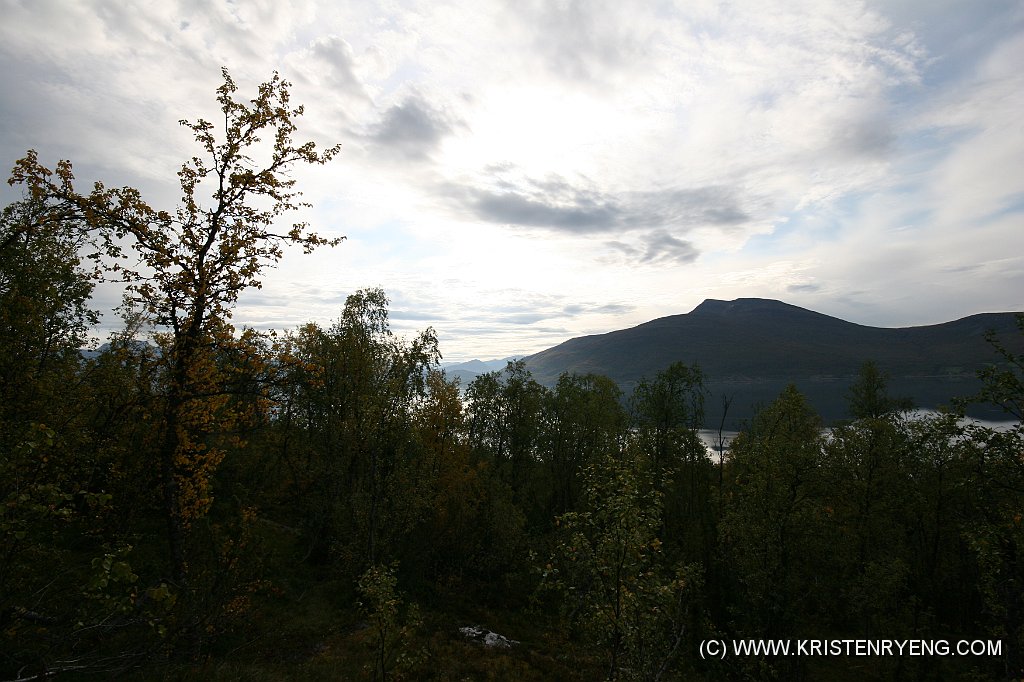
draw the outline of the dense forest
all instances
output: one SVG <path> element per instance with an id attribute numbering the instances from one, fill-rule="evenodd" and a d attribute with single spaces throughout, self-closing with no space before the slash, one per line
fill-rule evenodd
<path id="1" fill-rule="evenodd" d="M 888 394 L 885 374 L 868 362 L 848 395 L 849 419 L 828 431 L 792 385 L 759 411 L 724 452 L 709 452 L 697 436 L 709 396 L 701 368 L 676 362 L 643 381 L 626 397 L 608 377 L 563 374 L 551 389 L 535 381 L 521 361 L 460 386 L 439 370 L 440 350 L 432 329 L 406 340 L 391 333 L 385 292 L 373 288 L 350 295 L 336 322 L 265 334 L 231 325 L 234 303 L 294 243 L 308 250 L 329 244 L 300 223 L 277 233 L 282 216 L 302 204 L 288 170 L 329 161 L 337 152 L 293 141 L 302 109 L 289 104 L 288 83 L 275 76 L 244 102 L 227 72 L 217 94 L 225 122 L 187 122 L 200 150 L 179 171 L 183 201 L 171 212 L 154 209 L 132 188 L 76 190 L 70 162 L 46 169 L 32 152 L 16 164 L 10 181 L 23 195 L 3 210 L 0 235 L 0 679 L 276 679 L 1016 679 L 1024 675 L 1024 430 L 1024 357 L 1003 349 L 1002 361 L 982 373 L 982 393 L 964 399 L 1001 405 L 1018 425 L 997 431 L 960 420 L 955 411 L 911 419 L 906 401 Z M 702 655 L 705 640 L 984 640 L 1000 643 L 994 656 Z M 101 279 L 124 282 L 123 327 L 97 352 L 83 353 L 97 319 L 89 295 Z M 487 627 L 513 641 L 490 648 L 462 636 L 463 626 Z"/>

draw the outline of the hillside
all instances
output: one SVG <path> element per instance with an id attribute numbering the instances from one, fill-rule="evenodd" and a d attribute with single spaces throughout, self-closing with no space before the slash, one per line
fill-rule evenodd
<path id="1" fill-rule="evenodd" d="M 769 402 L 789 383 L 795 383 L 826 420 L 845 418 L 845 393 L 862 363 L 870 359 L 890 375 L 891 393 L 912 398 L 918 407 L 934 408 L 947 403 L 952 397 L 972 394 L 978 387 L 975 371 L 999 359 L 984 337 L 990 329 L 1019 353 L 1024 343 L 1015 325 L 1015 313 L 984 313 L 941 324 L 901 328 L 882 328 L 859 325 L 775 300 L 743 298 L 732 301 L 706 300 L 689 313 L 661 318 L 627 329 L 573 339 L 527 358 L 527 365 L 540 383 L 552 384 L 561 372 L 596 373 L 612 377 L 627 394 L 640 378 L 652 376 L 675 361 L 698 364 L 709 378 L 708 423 L 717 425 L 721 395 L 734 396 L 729 422 L 749 419 L 756 404 Z M 999 419 L 999 412 L 978 409 L 975 416 Z"/>
<path id="2" fill-rule="evenodd" d="M 477 359 L 458 363 L 448 362 L 441 363 L 441 367 L 446 373 L 448 377 L 458 379 L 464 387 L 479 375 L 489 372 L 502 370 L 510 362 L 519 359 L 523 356 L 510 356 L 502 359 L 484 361 Z"/>

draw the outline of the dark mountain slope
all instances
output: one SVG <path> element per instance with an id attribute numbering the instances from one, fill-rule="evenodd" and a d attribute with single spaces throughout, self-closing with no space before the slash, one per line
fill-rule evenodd
<path id="1" fill-rule="evenodd" d="M 706 300 L 690 313 L 660 318 L 629 329 L 572 339 L 528 358 L 527 363 L 537 380 L 551 385 L 562 371 L 609 375 L 628 393 L 641 377 L 651 377 L 675 361 L 698 364 L 708 377 L 712 394 L 708 407 L 718 406 L 722 394 L 736 396 L 730 420 L 750 418 L 755 404 L 770 401 L 790 382 L 797 384 L 828 421 L 845 417 L 845 393 L 863 362 L 872 360 L 891 376 L 892 393 L 913 398 L 918 406 L 933 408 L 978 390 L 975 371 L 998 359 L 984 336 L 989 328 L 1020 353 L 1024 348 L 1024 340 L 1016 329 L 1014 313 L 986 313 L 943 324 L 904 328 L 880 328 L 863 326 L 774 300 L 744 298 L 733 301 Z M 981 410 L 978 415 L 998 419 L 998 413 Z M 709 424 L 718 418 L 709 409 Z"/>

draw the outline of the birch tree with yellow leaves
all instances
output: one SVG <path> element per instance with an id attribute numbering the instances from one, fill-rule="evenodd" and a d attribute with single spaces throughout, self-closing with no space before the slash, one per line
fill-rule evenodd
<path id="1" fill-rule="evenodd" d="M 156 336 L 162 354 L 162 426 L 154 464 L 159 468 L 172 578 L 180 590 L 189 590 L 188 536 L 191 526 L 207 512 L 213 497 L 210 480 L 225 452 L 213 435 L 232 431 L 248 416 L 231 402 L 232 371 L 223 356 L 253 356 L 251 338 L 237 335 L 231 323 L 232 311 L 242 291 L 260 287 L 262 273 L 282 258 L 285 244 L 301 245 L 307 253 L 319 246 L 337 244 L 313 233 L 300 221 L 281 230 L 278 224 L 286 214 L 305 206 L 289 172 L 299 164 L 324 164 L 339 152 L 339 145 L 319 152 L 314 142 L 297 142 L 294 138 L 303 107 L 290 104 L 290 84 L 275 73 L 248 102 L 238 99 L 236 85 L 226 68 L 216 94 L 224 120 L 215 123 L 202 119 L 179 122 L 192 132 L 200 150 L 178 170 L 182 201 L 172 212 L 153 208 L 133 187 L 109 188 L 98 181 L 87 194 L 75 190 L 72 163 L 62 159 L 52 171 L 41 164 L 33 150 L 16 163 L 8 184 L 23 187 L 30 199 L 46 203 L 53 218 L 79 225 L 105 259 L 107 273 L 126 283 L 133 301 L 161 331 Z"/>

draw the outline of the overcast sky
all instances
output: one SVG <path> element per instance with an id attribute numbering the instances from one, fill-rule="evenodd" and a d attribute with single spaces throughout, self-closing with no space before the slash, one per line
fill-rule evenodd
<path id="1" fill-rule="evenodd" d="M 324 2 L 169 0 L 154 2 L 0 0 L 0 150 L 8 168 L 31 147 L 46 166 L 70 158 L 80 182 L 137 186 L 157 208 L 172 208 L 179 194 L 175 171 L 196 148 L 177 120 L 214 117 L 221 66 L 227 66 L 246 97 L 275 70 L 293 83 L 293 101 L 306 107 L 298 137 L 344 146 L 334 162 L 294 173 L 313 208 L 302 215 L 324 236 L 347 236 L 342 245 L 307 256 L 292 251 L 238 307 L 235 323 L 277 329 L 337 319 L 346 296 L 359 288 L 382 286 L 392 301 L 393 328 L 408 336 L 429 325 L 438 331 L 446 361 L 533 353 L 572 337 L 623 328 L 666 315 L 687 312 L 706 298 L 771 297 L 864 324 L 891 326 L 934 323 L 986 311 L 1024 310 L 1024 2 L 993 0 L 799 0 L 701 1 Z M 107 307 L 116 295 L 101 290 L 96 303 Z"/>

